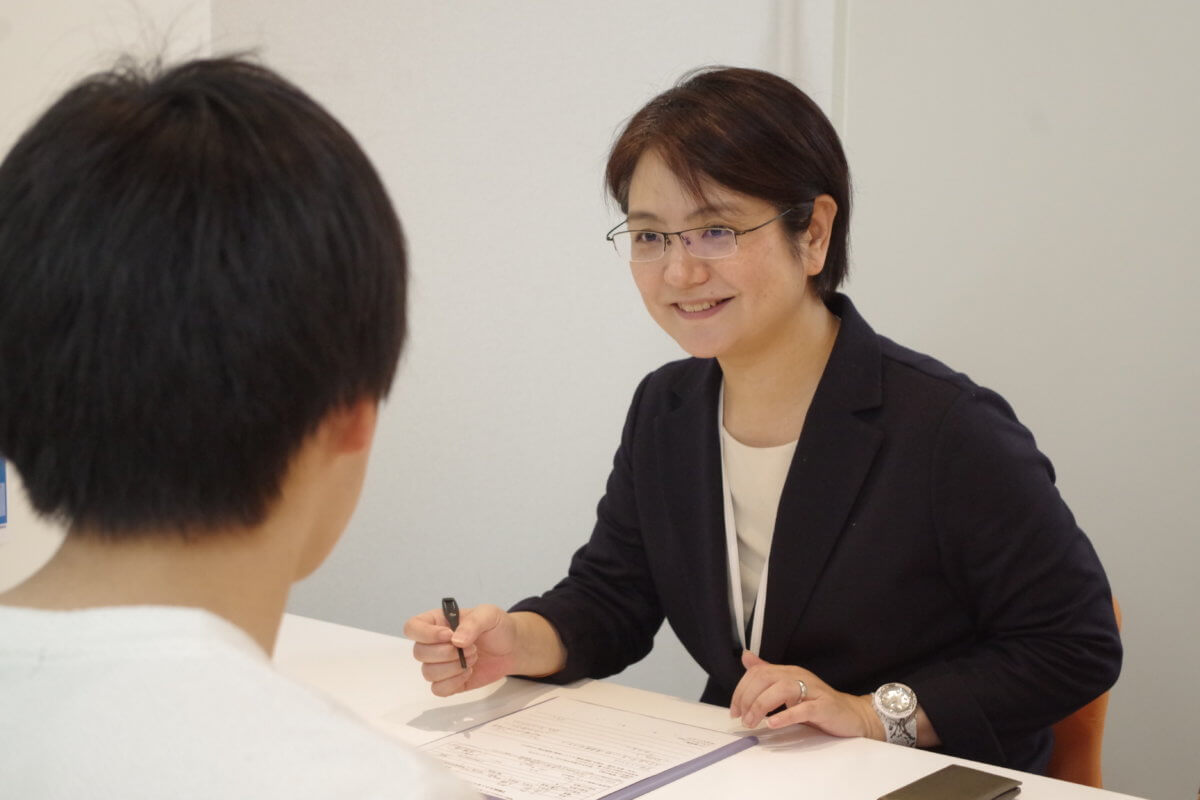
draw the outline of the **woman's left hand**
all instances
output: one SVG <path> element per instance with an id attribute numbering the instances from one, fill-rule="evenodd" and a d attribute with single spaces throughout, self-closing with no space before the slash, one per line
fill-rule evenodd
<path id="1" fill-rule="evenodd" d="M 797 723 L 806 724 L 832 736 L 843 737 L 863 736 L 878 739 L 883 739 L 882 724 L 875 713 L 870 696 L 858 696 L 836 691 L 811 672 L 798 666 L 772 664 L 747 651 L 742 654 L 742 662 L 747 671 L 734 690 L 730 709 L 731 717 L 741 717 L 744 727 L 754 728 L 766 717 L 767 726 L 774 729 Z M 767 717 L 769 711 L 784 705 L 785 710 Z"/>

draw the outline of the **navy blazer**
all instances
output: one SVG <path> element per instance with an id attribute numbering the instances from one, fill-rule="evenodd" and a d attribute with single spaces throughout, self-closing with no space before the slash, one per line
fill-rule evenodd
<path id="1" fill-rule="evenodd" d="M 910 684 L 943 742 L 944 753 L 1037 772 L 1044 770 L 1052 742 L 1050 725 L 1111 687 L 1119 672 L 1122 653 L 1106 577 L 1095 552 L 1056 490 L 1052 467 L 1002 398 L 942 364 L 875 334 L 847 298 L 838 294 L 828 305 L 842 319 L 837 339 L 813 399 L 784 486 L 768 561 L 769 579 L 760 656 L 768 662 L 803 665 L 838 690 L 864 695 L 887 681 Z M 702 701 L 726 705 L 743 673 L 729 599 L 717 406 L 722 371 L 715 359 L 688 359 L 666 365 L 645 378 L 635 393 L 591 539 L 574 554 L 567 577 L 549 592 L 513 607 L 542 614 L 558 631 L 569 655 L 555 682 L 611 675 L 645 656 L 664 617 L 709 678 Z"/>

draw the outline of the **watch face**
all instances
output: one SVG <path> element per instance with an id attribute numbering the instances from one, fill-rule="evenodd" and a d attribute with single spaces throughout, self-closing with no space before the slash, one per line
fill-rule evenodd
<path id="1" fill-rule="evenodd" d="M 891 683 L 885 685 L 878 690 L 877 696 L 880 706 L 885 713 L 897 718 L 903 718 L 914 710 L 915 702 L 915 695 L 908 687 L 897 683 Z"/>

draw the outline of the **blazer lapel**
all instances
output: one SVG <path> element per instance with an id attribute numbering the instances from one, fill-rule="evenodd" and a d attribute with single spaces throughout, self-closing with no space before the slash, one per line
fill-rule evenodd
<path id="1" fill-rule="evenodd" d="M 716 423 L 718 392 L 722 375 L 716 360 L 704 360 L 679 381 L 674 391 L 679 405 L 656 421 L 656 444 L 665 502 L 680 557 L 680 573 L 674 577 L 685 590 L 691 612 L 685 620 L 672 620 L 675 626 L 695 626 L 694 636 L 679 635 L 689 648 L 702 647 L 704 655 L 693 650 L 693 655 L 710 674 L 721 673 L 720 680 L 740 674 L 739 647 L 732 638 L 731 613 L 728 595 L 728 572 L 725 539 L 719 435 Z"/>
<path id="2" fill-rule="evenodd" d="M 842 320 L 838 338 L 809 410 L 783 490 L 769 557 L 766 605 L 760 656 L 771 663 L 780 661 L 842 531 L 881 442 L 882 432 L 855 416 L 856 411 L 877 407 L 881 401 L 881 356 L 877 337 L 848 300 L 839 294 L 830 305 Z"/>

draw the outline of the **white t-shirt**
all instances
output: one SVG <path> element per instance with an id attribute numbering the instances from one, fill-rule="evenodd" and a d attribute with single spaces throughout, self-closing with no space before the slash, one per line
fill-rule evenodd
<path id="1" fill-rule="evenodd" d="M 472 791 L 432 761 L 375 731 L 328 699 L 278 674 L 261 648 L 243 630 L 208 612 L 191 608 L 144 606 L 61 611 L 0 607 L 0 799 L 121 798 L 304 800 L 311 798 L 479 798 Z"/>

